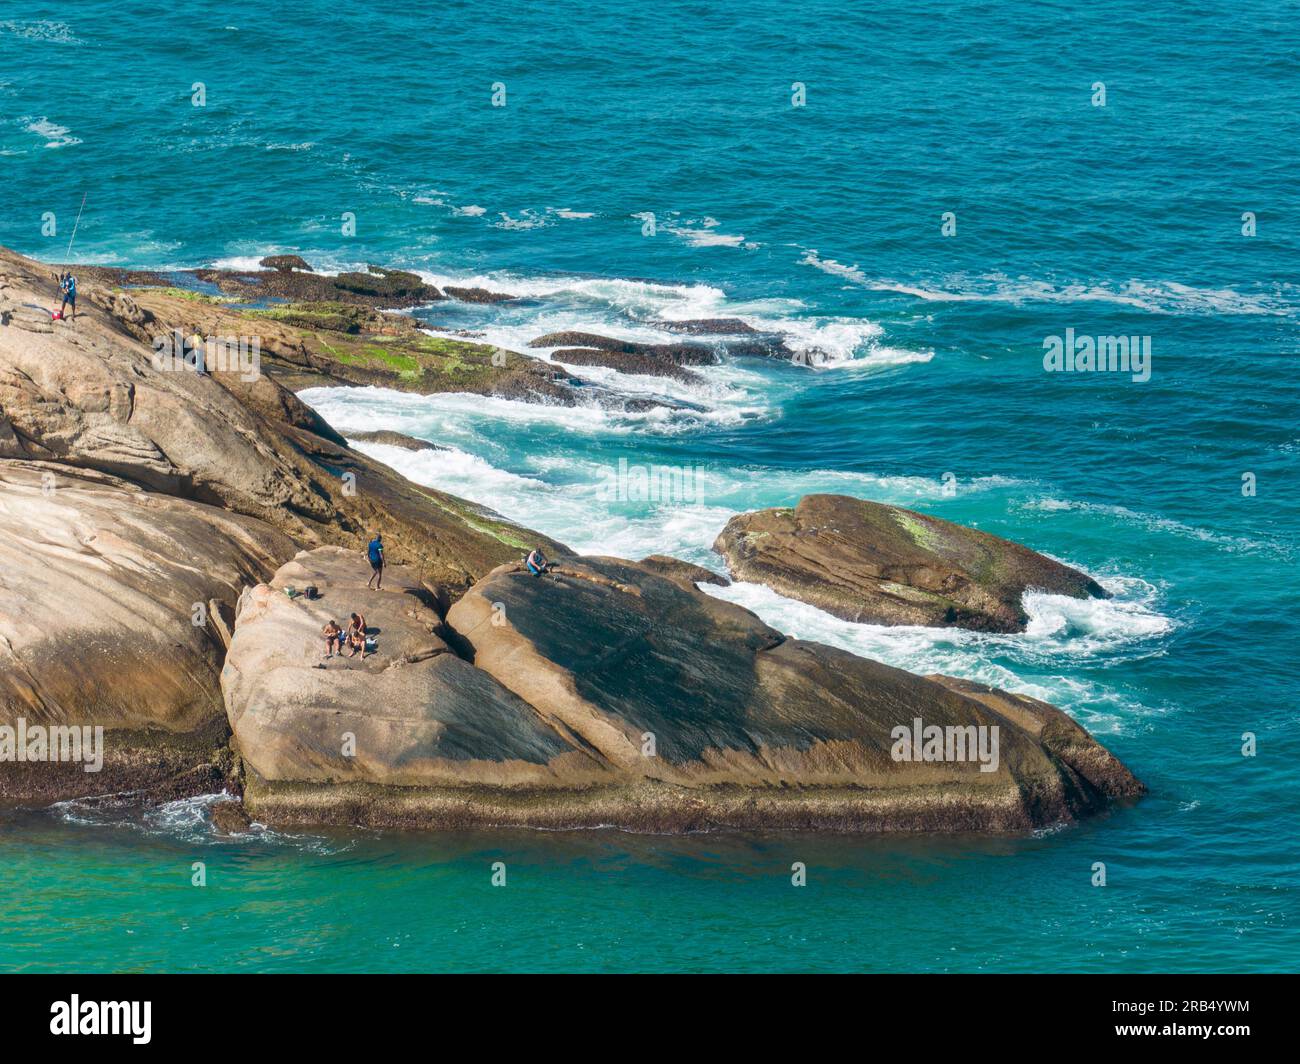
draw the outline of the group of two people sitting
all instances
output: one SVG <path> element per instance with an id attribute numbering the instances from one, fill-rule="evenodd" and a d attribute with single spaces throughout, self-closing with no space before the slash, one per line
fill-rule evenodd
<path id="1" fill-rule="evenodd" d="M 348 657 L 354 657 L 359 650 L 364 661 L 366 654 L 366 622 L 364 617 L 355 612 L 350 615 L 350 624 L 345 633 L 332 618 L 321 630 L 326 642 L 327 658 L 337 654 L 341 656 L 346 646 Z M 382 536 L 377 532 L 367 546 L 367 557 L 373 571 L 367 586 L 382 590 L 384 563 Z M 539 576 L 550 571 L 551 564 L 539 546 L 530 552 L 525 561 L 527 570 L 534 576 Z"/>
<path id="2" fill-rule="evenodd" d="M 332 618 L 321 630 L 326 642 L 327 650 L 326 659 L 337 654 L 342 657 L 345 646 L 348 650 L 347 657 L 354 657 L 359 650 L 363 661 L 366 655 L 366 621 L 362 615 L 355 612 L 350 614 L 350 623 L 345 633 Z"/>

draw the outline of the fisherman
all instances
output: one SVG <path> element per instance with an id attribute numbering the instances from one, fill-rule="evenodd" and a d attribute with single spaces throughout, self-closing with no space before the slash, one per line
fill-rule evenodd
<path id="1" fill-rule="evenodd" d="M 75 321 L 76 311 L 77 285 L 75 276 L 69 271 L 61 280 L 60 289 L 63 295 L 63 300 L 58 317 L 61 319 L 65 319 L 65 309 L 71 304 L 72 317 Z"/>

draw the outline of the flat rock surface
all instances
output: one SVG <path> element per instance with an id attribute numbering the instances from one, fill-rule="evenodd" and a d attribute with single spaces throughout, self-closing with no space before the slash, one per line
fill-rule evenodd
<path id="1" fill-rule="evenodd" d="M 523 702 L 488 675 L 457 657 L 437 633 L 441 620 L 413 575 L 399 566 L 388 568 L 383 591 L 366 588 L 369 568 L 359 553 L 329 547 L 301 553 L 283 566 L 269 583 L 250 588 L 240 601 L 234 636 L 221 678 L 229 719 L 241 755 L 264 781 L 352 781 L 403 786 L 477 783 L 551 785 L 598 769 Z M 363 615 L 375 649 L 366 656 L 327 656 L 321 629 L 331 618 L 346 630 L 351 612 Z M 288 595 L 315 586 L 319 598 Z"/>

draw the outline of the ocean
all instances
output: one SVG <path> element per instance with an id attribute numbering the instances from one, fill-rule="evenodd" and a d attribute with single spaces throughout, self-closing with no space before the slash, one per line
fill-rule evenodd
<path id="1" fill-rule="evenodd" d="M 662 552 L 720 569 L 710 544 L 732 514 L 830 491 L 904 505 L 1023 542 L 1094 575 L 1115 597 L 1099 602 L 1029 594 L 1029 630 L 1018 636 L 849 624 L 753 584 L 715 590 L 790 634 L 835 644 L 919 673 L 946 672 L 1054 701 L 1091 730 L 1151 788 L 1148 798 L 1089 823 L 1021 839 L 513 833 L 478 835 L 264 831 L 230 840 L 211 833 L 208 796 L 146 811 L 73 804 L 0 813 L 0 970 L 1280 971 L 1295 968 L 1300 946 L 1296 561 L 1300 555 L 1300 179 L 1300 10 L 1291 2 L 904 3 L 584 4 L 190 3 L 168 15 L 101 1 L 18 3 L 0 13 L 0 245 L 62 262 L 84 195 L 71 261 L 151 268 L 253 267 L 264 254 L 298 252 L 321 270 L 377 263 L 526 298 L 503 304 L 434 304 L 416 315 L 518 351 L 542 333 L 575 329 L 663 341 L 683 319 L 731 317 L 782 334 L 809 365 L 736 357 L 689 384 L 586 369 L 583 375 L 624 393 L 675 404 L 628 412 L 337 387 L 304 394 L 341 432 L 393 428 L 445 446 L 426 453 L 360 445 L 413 479 L 477 501 L 582 550 L 636 558 Z M 1149 372 L 1047 372 L 1044 343 L 1067 333 L 1149 343 Z M 611 500 L 607 481 L 617 465 L 688 473 L 690 497 Z"/>

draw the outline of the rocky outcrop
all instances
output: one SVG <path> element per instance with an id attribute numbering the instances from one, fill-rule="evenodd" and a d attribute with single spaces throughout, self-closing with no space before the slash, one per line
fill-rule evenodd
<path id="1" fill-rule="evenodd" d="M 443 290 L 444 294 L 459 301 L 480 304 L 492 304 L 515 301 L 516 297 L 508 294 L 498 293 L 479 287 L 444 286 Z"/>
<path id="2" fill-rule="evenodd" d="M 391 560 L 415 565 L 423 579 L 457 593 L 496 565 L 519 556 L 538 541 L 562 554 L 565 549 L 474 504 L 408 482 L 387 466 L 351 448 L 314 411 L 268 374 L 230 367 L 202 373 L 166 359 L 158 361 L 144 339 L 152 328 L 166 333 L 172 325 L 150 311 L 146 295 L 117 293 L 89 284 L 77 322 L 57 322 L 52 333 L 34 333 L 0 326 L 0 444 L 8 455 L 108 473 L 158 493 L 216 505 L 267 522 L 305 546 L 331 542 L 360 548 L 376 530 L 383 532 Z M 55 283 L 42 266 L 8 253 L 0 253 L 0 302 L 16 306 L 55 299 Z M 237 324 L 216 335 L 238 334 Z"/>
<path id="3" fill-rule="evenodd" d="M 289 538 L 269 525 L 196 502 L 154 494 L 107 474 L 49 463 L 0 461 L 0 725 L 83 726 L 104 728 L 104 769 L 88 774 L 81 764 L 20 763 L 0 759 L 0 796 L 54 798 L 131 789 L 162 794 L 209 789 L 228 731 L 217 681 L 223 650 L 211 604 L 235 602 L 246 585 L 263 579 L 296 550 Z"/>
<path id="4" fill-rule="evenodd" d="M 287 254 L 264 257 L 259 263 L 262 268 L 288 271 L 299 270 L 306 272 L 314 272 L 312 268 L 301 256 L 294 254 Z"/>
<path id="5" fill-rule="evenodd" d="M 169 289 L 181 277 L 188 278 L 188 293 L 220 293 L 233 302 L 265 303 L 279 301 L 306 303 L 333 303 L 380 308 L 408 308 L 442 301 L 443 294 L 414 273 L 371 265 L 365 272 L 355 271 L 336 274 L 315 272 L 301 256 L 290 254 L 266 257 L 259 262 L 261 269 L 246 270 L 209 268 L 167 273 L 80 264 L 74 266 L 82 287 L 93 285 L 110 289 Z M 51 275 L 65 267 L 50 265 Z"/>
<path id="6" fill-rule="evenodd" d="M 684 383 L 697 384 L 703 381 L 702 375 L 666 359 L 644 354 L 581 348 L 566 348 L 554 351 L 552 358 L 561 364 L 579 366 L 597 366 L 614 369 L 622 373 L 670 378 Z"/>
<path id="7" fill-rule="evenodd" d="M 719 360 L 713 349 L 705 344 L 684 343 L 656 344 L 625 340 L 579 331 L 564 331 L 544 335 L 529 342 L 531 348 L 557 348 L 604 351 L 610 353 L 641 356 L 662 363 L 679 366 L 703 366 L 716 364 Z"/>
<path id="8" fill-rule="evenodd" d="M 429 441 L 391 430 L 376 430 L 372 431 L 353 431 L 348 434 L 352 441 L 376 443 L 388 446 L 394 446 L 413 451 L 447 450 L 443 447 Z"/>
<path id="9" fill-rule="evenodd" d="M 721 318 L 717 319 L 689 319 L 674 321 L 661 321 L 655 323 L 657 327 L 670 331 L 696 335 L 721 335 L 726 336 L 757 335 L 758 331 L 741 319 L 733 318 Z"/>
<path id="10" fill-rule="evenodd" d="M 257 336 L 264 374 L 288 390 L 341 385 L 373 386 L 418 393 L 468 392 L 510 399 L 573 405 L 582 397 L 582 383 L 559 367 L 517 353 L 450 336 L 432 335 L 413 317 L 337 301 L 297 302 L 253 307 L 177 289 L 136 289 L 129 295 L 112 292 L 110 307 L 125 327 L 144 343 L 178 329 L 186 336 Z"/>
<path id="11" fill-rule="evenodd" d="M 103 774 L 85 774 L 80 764 L 0 762 L 0 798 L 26 798 L 133 792 L 156 797 L 228 791 L 239 800 L 212 817 L 235 834 L 258 821 L 434 827 L 517 825 L 686 831 L 713 827 L 1017 831 L 1085 816 L 1142 789 L 1125 768 L 1061 712 L 1041 702 L 943 677 L 922 678 L 819 644 L 788 638 L 746 610 L 699 590 L 717 575 L 672 558 L 583 558 L 478 506 L 413 484 L 360 453 L 272 375 L 216 365 L 203 372 L 154 359 L 147 338 L 158 328 L 221 322 L 227 305 L 207 296 L 128 292 L 83 279 L 84 312 L 76 323 L 31 321 L 19 311 L 54 297 L 53 272 L 0 251 L 0 478 L 0 721 L 105 727 Z M 321 625 L 362 613 L 373 645 L 365 656 L 326 657 Z M 901 756 L 899 731 L 923 726 L 962 737 L 961 756 Z M 389 560 L 383 589 L 369 587 L 363 544 L 382 530 Z M 521 554 L 539 542 L 556 563 L 543 579 L 522 572 Z M 371 308 L 286 308 L 373 324 Z M 1003 551 L 975 575 L 999 575 Z"/>
<path id="12" fill-rule="evenodd" d="M 695 329 L 680 328 L 691 323 L 675 323 L 680 331 L 714 337 L 710 342 L 653 343 L 625 340 L 581 331 L 564 331 L 548 334 L 530 341 L 529 346 L 535 348 L 564 348 L 570 364 L 598 364 L 620 369 L 625 365 L 643 367 L 636 369 L 628 368 L 625 372 L 650 373 L 652 365 L 660 368 L 658 375 L 671 376 L 668 367 L 698 367 L 719 363 L 720 356 L 777 358 L 794 360 L 795 352 L 780 336 L 761 334 L 747 326 L 739 331 L 740 339 L 722 332 L 728 320 L 694 323 L 702 327 Z M 595 352 L 603 352 L 605 361 L 599 361 Z M 577 357 L 587 358 L 587 363 L 575 361 Z M 553 357 L 560 358 L 558 351 Z"/>
<path id="13" fill-rule="evenodd" d="M 651 555 L 640 560 L 639 565 L 659 575 L 695 586 L 701 583 L 724 587 L 729 586 L 731 582 L 724 577 L 704 567 L 665 555 Z"/>
<path id="14" fill-rule="evenodd" d="M 366 588 L 367 571 L 354 554 L 331 547 L 303 553 L 280 569 L 269 583 L 250 588 L 240 600 L 234 637 L 221 679 L 236 744 L 246 764 L 262 782 L 307 781 L 405 786 L 545 784 L 561 773 L 571 778 L 591 773 L 591 758 L 577 751 L 522 701 L 483 672 L 457 657 L 437 633 L 442 623 L 424 589 L 402 567 L 389 568 L 383 591 Z M 353 611 L 364 616 L 375 649 L 366 656 L 326 656 L 321 627 L 331 618 L 345 629 Z M 317 588 L 318 598 L 288 597 L 308 586 Z"/>
<path id="15" fill-rule="evenodd" d="M 1098 746 L 1090 756 L 1072 750 L 1068 760 L 1038 738 L 1069 719 L 1044 703 L 1016 699 L 1008 710 L 994 692 L 981 698 L 830 647 L 786 638 L 748 611 L 627 561 L 586 557 L 560 565 L 549 578 L 535 578 L 513 566 L 496 569 L 453 606 L 446 619 L 476 665 L 594 752 L 612 771 L 637 781 L 638 804 L 621 814 L 644 825 L 663 804 L 679 810 L 671 826 L 681 827 L 681 810 L 694 810 L 693 825 L 851 827 L 857 830 L 938 829 L 1015 830 L 1085 815 L 1141 787 Z M 998 763 L 986 772 L 973 760 L 902 761 L 895 757 L 896 729 L 918 722 L 941 728 L 997 728 L 1000 736 Z M 617 802 L 605 801 L 602 814 L 616 817 Z"/>
<path id="16" fill-rule="evenodd" d="M 866 831 L 921 830 L 1019 831 L 1084 816 L 1142 789 L 1124 767 L 1060 711 L 1041 702 L 942 677 L 923 678 L 825 646 L 786 638 L 749 612 L 636 563 L 604 558 L 569 560 L 541 579 L 508 565 L 494 571 L 451 608 L 443 626 L 415 583 L 398 571 L 383 592 L 367 590 L 350 557 L 325 548 L 300 554 L 242 600 L 223 685 L 230 722 L 246 768 L 244 800 L 255 818 L 272 823 L 327 822 L 456 827 L 512 824 L 562 828 L 607 825 L 656 831 L 780 827 Z M 322 660 L 321 624 L 355 610 L 364 613 L 377 641 L 372 658 Z M 960 757 L 901 757 L 898 735 L 922 727 L 961 732 Z M 311 583 L 321 595 L 313 600 L 286 595 Z"/>
<path id="17" fill-rule="evenodd" d="M 1010 541 L 910 510 L 841 495 L 809 495 L 795 507 L 759 511 L 732 518 L 713 547 L 724 556 L 734 579 L 765 584 L 785 596 L 801 600 L 849 621 L 876 624 L 961 627 L 998 632 L 1023 632 L 1028 619 L 1021 600 L 1030 589 L 1078 597 L 1108 597 L 1104 589 L 1087 575 Z"/>
<path id="18" fill-rule="evenodd" d="M 379 307 L 412 307 L 439 301 L 444 295 L 434 286 L 426 283 L 414 273 L 370 265 L 367 272 L 346 272 L 335 274 L 319 274 L 300 267 L 291 269 L 278 265 L 272 269 L 249 272 L 212 269 L 195 270 L 194 276 L 227 294 L 246 300 L 264 300 L 269 297 L 297 301 L 353 303 Z M 278 259 L 291 260 L 297 256 L 285 256 Z"/>

